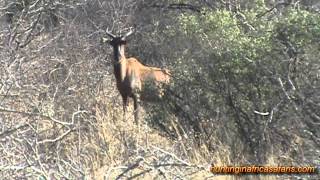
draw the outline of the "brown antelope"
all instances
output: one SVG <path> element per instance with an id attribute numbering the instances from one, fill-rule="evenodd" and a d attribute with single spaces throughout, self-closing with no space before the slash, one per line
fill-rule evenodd
<path id="1" fill-rule="evenodd" d="M 147 91 L 149 89 L 144 89 L 144 86 L 146 86 L 147 82 L 151 83 L 152 85 L 156 85 L 156 89 L 159 90 L 160 94 L 152 94 L 152 96 L 161 96 L 163 91 L 163 87 L 161 85 L 169 83 L 170 78 L 170 74 L 168 70 L 155 67 L 150 67 L 146 66 L 141 63 L 135 58 L 127 58 L 125 55 L 125 46 L 127 42 L 126 38 L 132 34 L 134 30 L 130 30 L 129 32 L 122 36 L 116 36 L 106 30 L 106 34 L 112 39 L 107 42 L 113 47 L 114 59 L 114 74 L 116 79 L 117 87 L 122 97 L 123 101 L 123 111 L 125 116 L 128 104 L 128 97 L 133 98 L 134 104 L 134 116 L 136 124 L 139 126 L 138 114 L 139 112 L 140 94 L 142 100 L 149 100 L 143 96 L 144 92 L 142 91 Z"/>

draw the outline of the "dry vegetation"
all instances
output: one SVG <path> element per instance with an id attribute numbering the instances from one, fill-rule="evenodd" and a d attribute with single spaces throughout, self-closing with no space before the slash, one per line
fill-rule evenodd
<path id="1" fill-rule="evenodd" d="M 232 5 L 214 1 L 186 1 L 180 4 L 175 1 L 155 1 L 115 0 L 109 1 L 95 0 L 91 1 L 55 0 L 0 0 L 0 161 L 0 179 L 193 179 L 239 179 L 244 176 L 215 175 L 209 172 L 209 165 L 289 165 L 320 165 L 319 68 L 317 42 L 310 41 L 302 54 L 297 53 L 296 58 L 302 58 L 297 65 L 292 65 L 288 47 L 278 42 L 273 44 L 274 48 L 268 48 L 268 54 L 258 59 L 254 65 L 245 58 L 245 65 L 229 63 L 226 59 L 233 58 L 230 49 L 226 55 L 220 47 L 233 45 L 233 42 L 220 41 L 219 35 L 210 37 L 188 24 L 180 24 L 187 15 L 204 17 L 200 10 L 205 9 L 214 12 L 224 9 L 233 13 Z M 101 41 L 106 28 L 120 34 L 131 26 L 135 26 L 137 33 L 129 40 L 128 53 L 138 58 L 145 64 L 169 68 L 174 74 L 174 80 L 166 97 L 160 102 L 154 104 L 144 103 L 140 133 L 134 123 L 131 100 L 128 119 L 122 119 L 122 101 L 115 85 L 112 62 L 112 49 Z M 280 175 L 257 176 L 247 175 L 247 179 L 277 179 Z M 278 8 L 279 12 L 285 8 L 291 7 L 291 3 L 274 6 L 271 0 L 266 9 Z M 240 1 L 230 1 L 250 10 L 250 3 Z M 310 5 L 304 2 L 300 6 L 310 7 L 310 12 L 317 12 L 310 0 Z M 284 175 L 280 178 L 299 178 L 299 175 Z M 243 51 L 234 53 L 241 59 Z M 315 178 L 317 175 L 306 175 L 302 177 Z M 251 38 L 250 29 L 244 30 Z M 281 63 L 272 60 L 281 58 Z M 289 55 L 290 60 L 282 60 Z M 187 22 L 193 23 L 194 17 Z M 250 68 L 256 70 L 250 74 Z M 219 43 L 219 48 L 213 46 Z"/>

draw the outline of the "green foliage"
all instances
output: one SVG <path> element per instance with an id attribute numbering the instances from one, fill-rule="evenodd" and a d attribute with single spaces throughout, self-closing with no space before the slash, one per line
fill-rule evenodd
<path id="1" fill-rule="evenodd" d="M 209 11 L 207 10 L 203 11 L 201 16 L 192 14 L 184 14 L 179 17 L 180 26 L 182 31 L 187 36 L 194 36 L 206 53 L 211 54 L 210 56 L 222 61 L 218 70 L 229 69 L 235 75 L 245 75 L 257 70 L 255 65 L 264 58 L 274 53 L 279 54 L 274 49 L 282 38 L 286 38 L 295 45 L 299 49 L 303 49 L 311 43 L 315 41 L 315 37 L 319 37 L 319 28 L 320 20 L 318 15 L 307 11 L 290 8 L 286 11 L 284 16 L 276 17 L 271 19 L 261 18 L 257 18 L 260 12 L 250 10 L 235 14 L 227 10 Z M 213 63 L 213 60 L 207 63 Z"/>
<path id="2" fill-rule="evenodd" d="M 214 10 L 205 8 L 200 14 L 183 13 L 177 18 L 179 23 L 179 32 L 174 25 L 169 28 L 168 32 L 175 32 L 177 36 L 183 34 L 193 46 L 187 45 L 180 53 L 174 66 L 175 72 L 179 77 L 174 88 L 176 92 L 185 98 L 187 102 L 181 102 L 192 119 L 202 122 L 215 121 L 212 117 L 217 116 L 217 112 L 223 111 L 224 114 L 228 114 L 228 127 L 237 129 L 238 138 L 249 146 L 244 148 L 251 153 L 257 149 L 262 149 L 266 155 L 268 151 L 266 136 L 273 137 L 265 134 L 265 128 L 272 128 L 268 126 L 268 122 L 276 121 L 278 126 L 274 125 L 271 127 L 280 127 L 285 122 L 290 124 L 289 114 L 296 113 L 298 108 L 296 103 L 289 100 L 304 101 L 297 97 L 303 97 L 303 92 L 299 92 L 294 88 L 310 87 L 304 78 L 314 79 L 316 72 L 306 78 L 304 72 L 310 63 L 315 63 L 314 59 L 320 59 L 319 55 L 313 53 L 319 46 L 320 17 L 316 13 L 291 6 L 284 9 L 278 14 L 271 14 L 265 13 L 268 9 L 262 1 L 257 1 L 257 5 L 241 11 L 235 12 L 223 9 Z M 255 112 L 266 112 L 270 114 L 276 107 L 277 111 L 280 105 L 284 110 L 272 116 L 259 115 Z M 255 157 L 263 161 L 264 157 L 263 153 Z M 200 125 L 194 122 L 189 122 L 195 128 Z M 305 113 L 303 109 L 296 118 Z M 283 81 L 279 85 L 279 79 Z M 302 62 L 297 65 L 297 61 Z"/>
<path id="3" fill-rule="evenodd" d="M 279 19 L 279 21 L 276 25 L 276 29 L 279 31 L 283 31 L 283 35 L 287 37 L 290 41 L 295 43 L 298 47 L 299 48 L 303 48 L 313 42 L 314 42 L 315 38 L 319 37 L 320 35 L 320 27 L 319 23 L 320 21 L 320 17 L 316 14 L 303 10 L 299 10 L 291 9 L 286 12 L 286 17 L 284 18 Z"/>

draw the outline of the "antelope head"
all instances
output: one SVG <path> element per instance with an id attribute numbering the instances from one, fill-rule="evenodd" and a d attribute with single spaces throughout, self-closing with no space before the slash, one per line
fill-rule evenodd
<path id="1" fill-rule="evenodd" d="M 103 38 L 103 42 L 106 42 L 112 46 L 114 51 L 114 56 L 116 61 L 120 61 L 123 58 L 125 58 L 125 48 L 126 42 L 127 44 L 126 38 L 133 34 L 133 32 L 135 31 L 131 30 L 124 35 L 120 36 L 117 36 L 113 34 L 107 30 L 106 33 L 111 39 Z"/>

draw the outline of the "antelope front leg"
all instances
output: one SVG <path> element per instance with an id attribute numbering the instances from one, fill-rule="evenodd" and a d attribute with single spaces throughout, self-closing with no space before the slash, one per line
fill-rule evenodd
<path id="1" fill-rule="evenodd" d="M 133 96 L 134 104 L 134 114 L 135 122 L 137 125 L 139 129 L 140 132 L 139 119 L 139 107 L 140 99 L 140 95 L 139 93 L 135 93 Z"/>
<path id="2" fill-rule="evenodd" d="M 126 115 L 126 114 L 128 103 L 128 97 L 126 96 L 122 96 L 123 100 L 123 117 L 125 122 L 127 118 Z"/>

